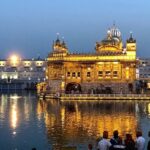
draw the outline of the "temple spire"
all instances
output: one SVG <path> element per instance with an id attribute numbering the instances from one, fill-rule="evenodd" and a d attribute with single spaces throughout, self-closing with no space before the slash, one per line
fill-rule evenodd
<path id="1" fill-rule="evenodd" d="M 63 35 L 62 37 L 62 41 L 64 42 L 64 38 L 65 39 Z"/>
<path id="2" fill-rule="evenodd" d="M 59 39 L 60 33 L 56 33 L 57 37 L 57 39 Z"/>
<path id="3" fill-rule="evenodd" d="M 131 30 L 130 33 L 129 39 L 127 39 L 127 42 L 130 43 L 136 43 L 136 41 L 133 37 L 133 32 Z"/>
<path id="4" fill-rule="evenodd" d="M 113 27 L 117 26 L 116 25 L 115 19 L 113 22 Z"/>
<path id="5" fill-rule="evenodd" d="M 133 33 L 134 32 L 130 31 L 130 39 L 133 39 Z"/>

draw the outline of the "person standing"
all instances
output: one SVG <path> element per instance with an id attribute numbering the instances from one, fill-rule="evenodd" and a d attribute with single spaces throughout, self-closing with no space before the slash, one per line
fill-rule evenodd
<path id="1" fill-rule="evenodd" d="M 126 148 L 124 149 L 129 150 L 135 150 L 135 143 L 133 139 L 131 134 L 126 134 L 126 138 L 124 142 L 125 144 L 125 145 Z"/>
<path id="2" fill-rule="evenodd" d="M 88 144 L 88 150 L 92 150 L 93 148 L 92 144 Z"/>
<path id="3" fill-rule="evenodd" d="M 144 150 L 145 146 L 145 140 L 142 136 L 142 132 L 141 131 L 137 131 L 136 135 L 137 137 L 135 144 L 135 146 L 137 149 L 138 150 Z"/>
<path id="4" fill-rule="evenodd" d="M 113 146 L 116 145 L 122 145 L 122 139 L 119 135 L 118 130 L 116 130 L 113 132 L 113 136 L 110 141 Z"/>
<path id="5" fill-rule="evenodd" d="M 98 149 L 101 150 L 109 150 L 109 148 L 113 145 L 107 140 L 108 138 L 108 131 L 104 131 L 103 134 L 103 138 L 99 141 L 98 145 Z"/>
<path id="6" fill-rule="evenodd" d="M 147 150 L 150 150 L 150 140 L 148 141 Z M 150 130 L 148 133 L 148 137 L 150 137 Z"/>

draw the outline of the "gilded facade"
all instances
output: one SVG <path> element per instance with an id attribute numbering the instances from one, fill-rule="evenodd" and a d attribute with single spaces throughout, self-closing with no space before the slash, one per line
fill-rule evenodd
<path id="1" fill-rule="evenodd" d="M 48 85 L 49 89 L 52 93 L 55 92 L 78 93 L 106 93 L 104 92 L 113 93 L 126 93 L 134 88 L 134 82 L 136 79 L 136 41 L 133 37 L 131 32 L 129 39 L 128 37 L 124 46 L 120 31 L 114 24 L 112 28 L 108 29 L 107 34 L 105 38 L 99 42 L 96 42 L 95 51 L 91 54 L 71 54 L 65 42 L 60 40 L 59 38 L 53 43 L 52 50 L 47 59 L 47 69 L 46 73 L 48 81 Z"/>

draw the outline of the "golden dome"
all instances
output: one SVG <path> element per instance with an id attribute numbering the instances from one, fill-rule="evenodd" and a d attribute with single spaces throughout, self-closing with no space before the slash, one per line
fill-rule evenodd
<path id="1" fill-rule="evenodd" d="M 122 51 L 122 44 L 121 33 L 119 29 L 114 25 L 113 26 L 113 27 L 107 30 L 107 37 L 100 42 L 97 42 L 96 44 L 96 48 L 95 48 L 97 52 L 106 51 Z"/>

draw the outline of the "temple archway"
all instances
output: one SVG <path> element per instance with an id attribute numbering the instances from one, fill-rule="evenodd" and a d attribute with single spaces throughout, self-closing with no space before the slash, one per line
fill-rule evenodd
<path id="1" fill-rule="evenodd" d="M 81 91 L 81 85 L 77 83 L 68 83 L 65 90 L 65 93 L 70 94 L 74 94 L 81 93 L 82 89 Z"/>

